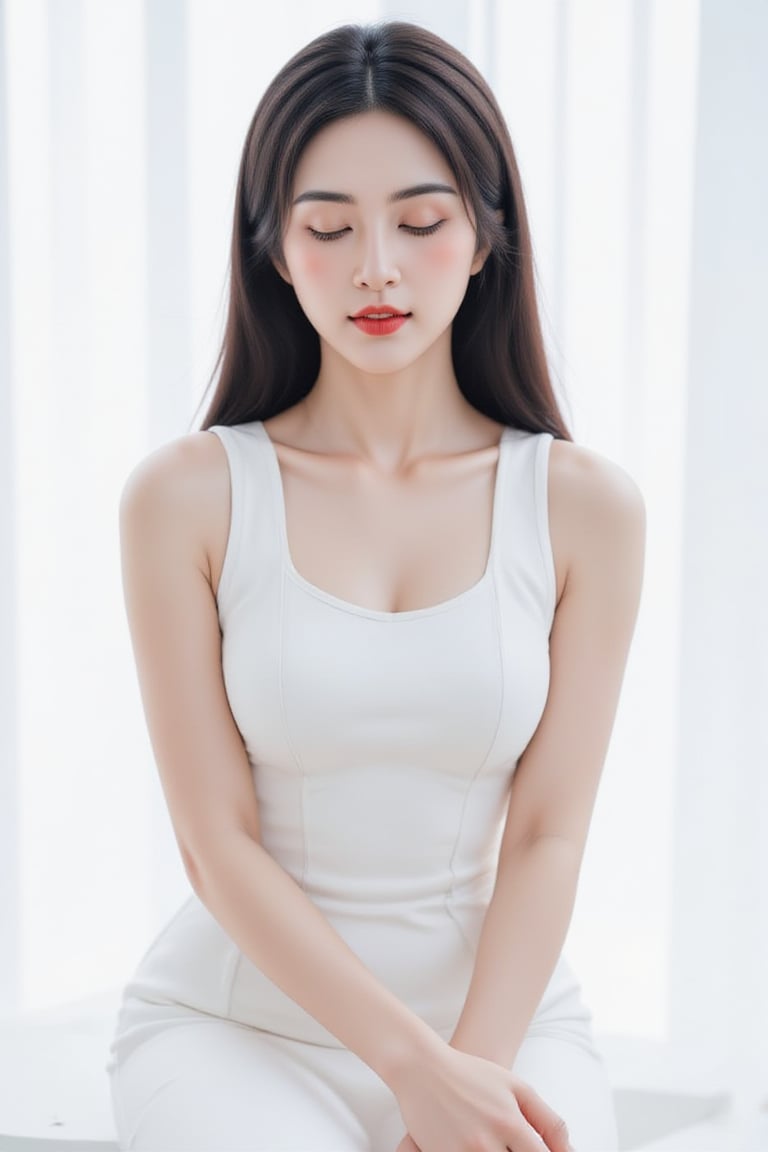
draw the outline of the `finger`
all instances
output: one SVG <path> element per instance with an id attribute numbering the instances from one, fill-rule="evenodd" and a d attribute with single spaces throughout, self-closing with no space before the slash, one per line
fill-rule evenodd
<path id="1" fill-rule="evenodd" d="M 396 1152 L 420 1152 L 420 1150 L 409 1133 L 406 1133 L 396 1149 Z"/>
<path id="2" fill-rule="evenodd" d="M 518 1080 L 514 1090 L 518 1105 L 524 1117 L 534 1130 L 540 1135 L 550 1152 L 573 1152 L 566 1123 L 538 1094 L 531 1086 Z"/>

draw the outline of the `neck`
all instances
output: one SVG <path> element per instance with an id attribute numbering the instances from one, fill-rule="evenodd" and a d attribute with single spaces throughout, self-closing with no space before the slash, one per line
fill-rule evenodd
<path id="1" fill-rule="evenodd" d="M 401 471 L 422 457 L 468 450 L 468 440 L 482 434 L 481 427 L 489 422 L 464 397 L 459 388 L 449 355 L 425 357 L 396 373 L 364 373 L 331 352 L 324 352 L 317 381 L 302 403 L 305 443 L 317 443 L 318 450 L 357 457 L 379 470 L 390 472 Z"/>

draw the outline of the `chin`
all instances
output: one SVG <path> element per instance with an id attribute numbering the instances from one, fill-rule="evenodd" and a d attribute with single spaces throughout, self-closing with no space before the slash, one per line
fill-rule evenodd
<path id="1" fill-rule="evenodd" d="M 391 376 L 410 369 L 420 357 L 392 357 L 366 358 L 346 358 L 347 362 L 353 369 L 370 376 Z"/>
<path id="2" fill-rule="evenodd" d="M 413 348 L 398 347 L 393 343 L 387 347 L 383 343 L 379 347 L 372 346 L 368 349 L 343 350 L 339 348 L 335 349 L 336 354 L 348 364 L 359 371 L 372 375 L 391 375 L 409 369 L 428 354 L 432 346 Z"/>

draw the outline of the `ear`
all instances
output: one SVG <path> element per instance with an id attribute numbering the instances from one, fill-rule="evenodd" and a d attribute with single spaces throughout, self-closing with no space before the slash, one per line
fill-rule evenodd
<path id="1" fill-rule="evenodd" d="M 477 252 L 470 269 L 470 276 L 473 276 L 480 272 L 483 267 L 490 252 L 490 245 L 486 245 Z"/>
<path id="2" fill-rule="evenodd" d="M 470 275 L 475 275 L 481 271 L 491 251 L 491 244 L 486 244 L 476 252 L 470 271 Z M 504 215 L 502 209 L 496 209 L 493 214 L 499 222 L 503 224 Z"/>

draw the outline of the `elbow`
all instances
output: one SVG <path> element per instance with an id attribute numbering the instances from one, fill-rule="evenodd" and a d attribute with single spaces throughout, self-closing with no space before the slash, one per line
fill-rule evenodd
<path id="1" fill-rule="evenodd" d="M 183 844 L 179 844 L 180 853 L 186 876 L 193 890 L 199 895 L 199 889 L 201 873 L 194 854 Z"/>
<path id="2" fill-rule="evenodd" d="M 543 854 L 552 859 L 557 859 L 563 867 L 572 870 L 576 877 L 579 874 L 583 857 L 583 845 L 564 835 L 541 832 L 532 833 L 528 836 L 516 842 L 509 850 L 500 854 L 499 865 L 500 870 L 506 865 L 514 869 L 521 858 L 526 858 L 530 855 L 537 856 Z"/>

